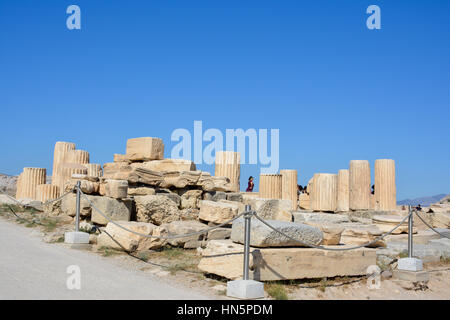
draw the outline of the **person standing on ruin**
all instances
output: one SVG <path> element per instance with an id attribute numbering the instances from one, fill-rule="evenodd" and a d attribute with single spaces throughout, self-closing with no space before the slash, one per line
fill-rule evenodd
<path id="1" fill-rule="evenodd" d="M 248 180 L 248 186 L 246 190 L 246 192 L 252 192 L 254 187 L 253 178 L 251 175 Z"/>

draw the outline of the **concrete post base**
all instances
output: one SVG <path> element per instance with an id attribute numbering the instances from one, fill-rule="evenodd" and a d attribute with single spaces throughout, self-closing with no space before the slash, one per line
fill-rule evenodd
<path id="1" fill-rule="evenodd" d="M 234 281 L 229 281 L 227 284 L 227 296 L 242 299 L 256 299 L 264 297 L 264 283 L 252 280 L 236 280 Z"/>
<path id="2" fill-rule="evenodd" d="M 63 242 L 70 244 L 89 244 L 89 234 L 84 232 L 66 232 L 65 235 L 65 241 Z"/>
<path id="3" fill-rule="evenodd" d="M 411 271 L 422 271 L 423 269 L 423 267 L 422 260 L 415 258 L 402 258 L 398 260 L 398 264 L 397 268 L 398 270 Z"/>

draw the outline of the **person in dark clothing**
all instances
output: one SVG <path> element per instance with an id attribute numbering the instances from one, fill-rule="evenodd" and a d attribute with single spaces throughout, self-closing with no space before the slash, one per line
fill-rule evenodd
<path id="1" fill-rule="evenodd" d="M 418 204 L 417 208 L 416 206 L 417 211 L 422 211 L 422 208 L 420 204 Z"/>
<path id="2" fill-rule="evenodd" d="M 253 178 L 251 175 L 248 180 L 248 186 L 246 190 L 246 192 L 252 192 L 254 187 Z"/>
<path id="3" fill-rule="evenodd" d="M 371 194 L 374 195 L 375 190 L 375 186 L 373 185 L 372 184 L 371 190 Z"/>

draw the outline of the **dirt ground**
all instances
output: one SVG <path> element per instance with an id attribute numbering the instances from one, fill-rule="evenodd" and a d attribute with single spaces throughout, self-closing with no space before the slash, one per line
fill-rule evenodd
<path id="1" fill-rule="evenodd" d="M 375 300 L 412 299 L 437 299 L 450 300 L 450 261 L 424 264 L 425 270 L 429 271 L 430 282 L 416 284 L 400 282 L 390 278 L 381 278 L 379 289 L 369 289 L 366 277 L 352 277 L 321 279 L 307 279 L 303 280 L 270 282 L 265 284 L 266 294 L 265 299 L 314 300 L 364 300 L 371 299 Z M 207 295 L 213 299 L 231 299 L 226 296 L 226 280 L 213 275 L 206 275 L 196 268 L 200 258 L 196 250 L 186 250 L 179 248 L 166 248 L 160 251 L 152 251 L 129 254 L 106 248 L 100 248 L 95 245 L 90 245 L 85 249 L 72 249 L 76 250 L 86 250 L 93 254 L 100 255 L 123 268 L 136 270 L 154 275 L 173 286 L 184 288 Z M 62 246 L 69 246 L 63 243 L 63 233 L 73 229 L 73 219 L 66 217 L 45 217 L 41 214 L 36 212 L 16 212 L 20 219 L 15 216 L 3 205 L 0 209 L 0 218 L 15 223 L 19 223 L 28 228 L 35 228 L 35 232 L 41 236 L 43 241 Z"/>

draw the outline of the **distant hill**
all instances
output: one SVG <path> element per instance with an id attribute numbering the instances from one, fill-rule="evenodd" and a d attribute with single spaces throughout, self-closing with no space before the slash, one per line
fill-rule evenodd
<path id="1" fill-rule="evenodd" d="M 397 202 L 398 205 L 410 205 L 415 206 L 419 204 L 422 206 L 428 206 L 435 203 L 439 202 L 442 199 L 448 195 L 445 194 L 440 194 L 438 195 L 425 197 L 421 197 L 413 199 L 408 199 L 402 200 Z"/>
<path id="2" fill-rule="evenodd" d="M 4 192 L 11 196 L 15 196 L 16 190 L 16 188 L 17 176 L 6 175 L 4 174 L 0 174 L 0 191 Z"/>

